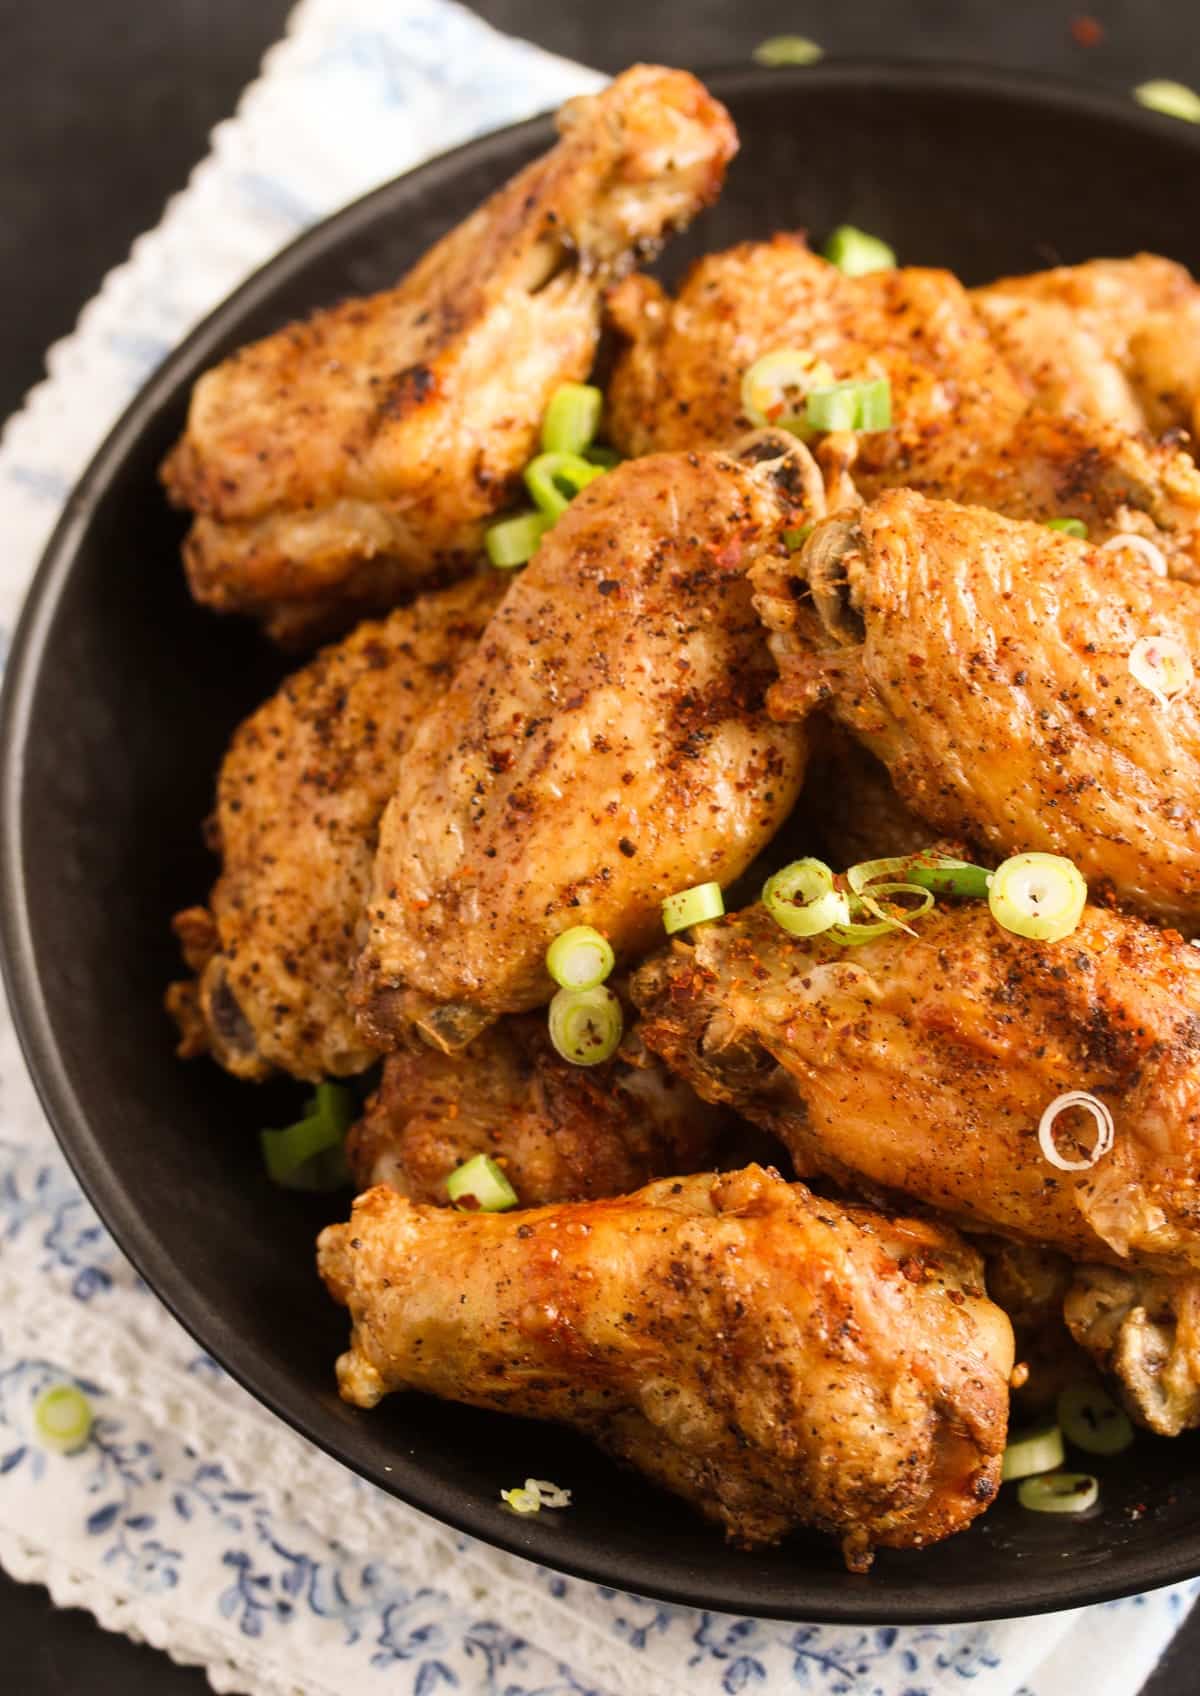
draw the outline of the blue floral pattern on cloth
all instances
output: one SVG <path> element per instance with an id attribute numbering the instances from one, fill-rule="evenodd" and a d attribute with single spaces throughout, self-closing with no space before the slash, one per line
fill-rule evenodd
<path id="1" fill-rule="evenodd" d="M 792 1691 L 812 1696 L 1030 1696 L 1133 1696 L 1197 1592 L 1193 1585 L 1057 1618 L 931 1629 L 800 1626 L 673 1608 L 550 1572 L 450 1533 L 343 1471 L 257 1407 L 173 1322 L 123 1259 L 69 1174 L 39 1110 L 7 1019 L 0 1015 L 0 1559 L 15 1576 L 47 1582 L 55 1596 L 206 1668 L 215 1689 L 272 1696 L 608 1696 L 725 1696 Z M 299 229 L 431 153 L 600 85 L 597 74 L 495 33 L 450 0 L 304 0 L 234 119 L 217 129 L 209 158 L 48 359 L 50 375 L 6 428 L 0 458 L 6 553 L 0 576 L 0 659 L 39 552 L 76 477 L 129 396 L 196 320 Z M 46 1452 L 33 1435 L 32 1406 L 50 1383 L 75 1382 L 91 1399 L 96 1419 L 88 1447 L 73 1457 Z"/>

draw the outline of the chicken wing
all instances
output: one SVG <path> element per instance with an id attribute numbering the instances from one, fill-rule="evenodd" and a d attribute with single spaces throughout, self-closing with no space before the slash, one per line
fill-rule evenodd
<path id="1" fill-rule="evenodd" d="M 1024 276 L 1007 278 L 972 292 L 972 299 L 1009 363 L 1024 379 L 1029 392 L 1050 410 L 1078 413 L 1134 430 L 1148 428 L 1156 432 L 1182 426 L 1200 441 L 1200 289 L 1184 267 L 1157 255 L 1143 253 L 1124 260 L 1101 259 Z"/>
<path id="2" fill-rule="evenodd" d="M 966 1225 L 1060 1248 L 1074 1259 L 1118 1260 L 1172 1271 L 1200 1267 L 1200 952 L 1174 934 L 1090 905 L 1076 931 L 1061 943 L 1040 944 L 1003 931 L 980 902 L 927 914 L 914 936 L 896 932 L 848 950 L 821 936 L 806 942 L 785 934 L 761 905 L 694 929 L 692 946 L 677 944 L 636 973 L 631 992 L 643 1015 L 639 1036 L 706 1099 L 725 1102 L 781 1137 L 801 1178 L 820 1173 L 867 1194 L 902 1194 L 943 1210 Z M 1042 1153 L 1038 1129 L 1043 1112 L 1065 1092 L 1089 1090 L 1111 1108 L 1116 1136 L 1111 1150 L 1087 1170 L 1062 1171 Z M 1072 1159 L 1092 1145 L 1090 1119 L 1059 1119 L 1056 1145 Z"/>
<path id="3" fill-rule="evenodd" d="M 944 1228 L 838 1206 L 753 1165 L 736 1174 L 661 1180 L 630 1197 L 509 1215 L 466 1215 L 416 1206 L 382 1186 L 358 1198 L 350 1223 L 326 1228 L 319 1241 L 319 1269 L 335 1299 L 349 1307 L 353 1323 L 351 1348 L 337 1363 L 341 1394 L 370 1408 L 388 1391 L 417 1388 L 472 1405 L 565 1422 L 685 1498 L 745 1546 L 775 1542 L 800 1523 L 837 1536 L 850 1567 L 865 1570 L 874 1547 L 912 1547 L 938 1540 L 969 1524 L 998 1490 L 1013 1349 L 1009 1323 L 984 1297 L 979 1257 Z"/>
<path id="4" fill-rule="evenodd" d="M 167 1004 L 181 1024 L 185 1056 L 208 1051 L 230 1072 L 247 1079 L 265 1079 L 276 1067 L 308 1081 L 361 1071 L 377 1052 L 356 1029 L 348 1000 L 350 974 L 383 811 L 416 724 L 446 690 L 457 664 L 472 650 L 507 584 L 493 571 L 417 601 L 322 652 L 237 730 L 219 778 L 214 834 L 224 864 L 207 906 L 188 909 L 174 921 L 195 979 L 171 986 Z"/>
<path id="5" fill-rule="evenodd" d="M 445 1179 L 459 1164 L 480 1153 L 497 1157 L 524 1207 L 626 1194 L 662 1174 L 694 1171 L 710 1164 L 724 1114 L 699 1101 L 689 1087 L 651 1056 L 639 1067 L 620 1059 L 584 1068 L 562 1060 L 550 1044 L 544 1016 L 506 1017 L 482 1033 L 461 1053 L 449 1056 L 415 1038 L 385 1059 L 381 1087 L 348 1138 L 347 1150 L 358 1189 L 385 1182 L 417 1203 L 446 1203 Z"/>
<path id="6" fill-rule="evenodd" d="M 885 432 L 828 435 L 816 450 L 826 472 L 830 511 L 898 485 L 1025 519 L 1080 518 L 1097 541 L 1119 532 L 1138 531 L 1161 547 L 1174 574 L 1189 576 L 1200 572 L 1200 475 L 1188 455 L 1097 419 L 1059 416 L 1035 407 L 958 280 L 948 272 L 907 267 L 851 278 L 809 251 L 798 237 L 778 236 L 768 243 L 747 243 L 698 262 L 673 301 L 649 278 L 632 276 L 610 294 L 610 315 L 630 344 L 617 364 L 610 390 L 610 429 L 625 451 L 683 450 L 725 443 L 746 427 L 740 392 L 742 375 L 759 356 L 790 345 L 825 359 L 840 379 L 889 376 L 894 426 Z"/>
<path id="7" fill-rule="evenodd" d="M 1085 876 L 1149 913 L 1183 923 L 1200 911 L 1200 706 L 1191 687 L 1169 705 L 1130 673 L 1131 653 L 1144 637 L 1178 641 L 1186 654 L 1200 655 L 1200 589 L 1164 579 L 1135 555 L 1112 555 L 1068 536 L 902 491 L 890 491 L 852 518 L 844 515 L 819 525 L 785 569 L 768 560 L 756 574 L 760 610 L 772 631 L 782 679 L 770 696 L 772 712 L 802 717 L 820 700 L 884 762 L 904 802 L 939 831 L 988 845 L 1000 855 L 1031 849 L 1052 850 L 1073 859 Z"/>
<path id="8" fill-rule="evenodd" d="M 185 434 L 163 468 L 171 499 L 197 514 L 184 551 L 189 580 L 196 598 L 220 610 L 254 613 L 280 639 L 296 641 L 364 610 L 380 610 L 439 567 L 461 567 L 479 552 L 485 519 L 510 499 L 515 478 L 535 448 L 539 420 L 556 385 L 586 375 L 597 345 L 603 284 L 715 197 L 737 140 L 726 111 L 687 73 L 639 65 L 595 96 L 570 101 L 559 116 L 562 139 L 431 250 L 394 290 L 330 308 L 242 350 L 198 381 Z"/>
<path id="9" fill-rule="evenodd" d="M 493 1017 L 548 1001 L 554 987 L 543 960 L 554 936 L 574 924 L 593 924 L 622 956 L 637 956 L 661 936 L 660 900 L 703 880 L 731 883 L 788 815 L 803 779 L 803 728 L 773 724 L 763 705 L 770 663 L 745 571 L 764 549 L 778 547 L 794 481 L 788 458 L 749 466 L 725 456 L 654 456 L 624 465 L 585 488 L 547 536 L 488 627 L 477 653 L 417 732 L 383 822 L 369 911 L 371 932 L 356 977 L 368 1038 L 389 1046 L 412 1018 L 433 1041 L 458 1048 Z"/>
<path id="10" fill-rule="evenodd" d="M 1132 1418 L 1160 1436 L 1174 1436 L 1200 1425 L 1200 1277 L 1169 1277 L 1102 1266 L 1080 1266 L 1066 1295 L 1064 1313 L 1071 1333 L 1104 1373 L 1114 1378 Z"/>

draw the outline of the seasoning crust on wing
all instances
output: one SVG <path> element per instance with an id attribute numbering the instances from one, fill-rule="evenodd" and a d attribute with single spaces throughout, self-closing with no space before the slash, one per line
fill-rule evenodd
<path id="1" fill-rule="evenodd" d="M 278 1069 L 310 1081 L 362 1071 L 378 1052 L 357 1031 L 347 995 L 381 817 L 416 726 L 444 693 L 457 666 L 471 651 L 508 584 L 492 572 L 419 600 L 378 622 L 365 623 L 287 680 L 235 733 L 220 774 L 212 835 L 223 866 L 207 905 L 179 913 L 174 924 L 196 979 L 172 986 L 167 1004 L 181 1024 L 186 1056 L 208 1051 L 228 1072 L 256 1081 Z"/>
<path id="2" fill-rule="evenodd" d="M 1147 913 L 1188 926 L 1200 911 L 1200 704 L 1192 690 L 1167 704 L 1130 673 L 1131 654 L 1143 637 L 1179 641 L 1187 654 L 1200 656 L 1200 588 L 1161 577 L 1137 555 L 1107 553 L 1066 535 L 900 490 L 888 492 L 853 516 L 821 523 L 784 569 L 769 561 L 755 575 L 759 608 L 770 630 L 782 678 L 769 697 L 772 712 L 802 718 L 820 701 L 884 763 L 904 803 L 938 831 L 984 844 L 999 857 L 1028 850 L 1054 851 L 1072 860 L 1087 879 Z"/>
<path id="3" fill-rule="evenodd" d="M 569 925 L 592 924 L 606 936 L 619 957 L 636 957 L 662 935 L 661 899 L 702 881 L 732 882 L 787 817 L 801 786 L 806 748 L 802 726 L 773 724 L 763 704 L 772 666 L 745 573 L 779 538 L 790 508 L 786 462 L 746 466 L 724 455 L 661 456 L 625 463 L 578 494 L 511 589 L 474 654 L 415 734 L 382 826 L 369 912 L 370 931 L 355 977 L 368 1039 L 389 1047 L 414 1017 L 435 1041 L 457 1048 L 494 1016 L 543 1004 L 555 989 L 544 962 L 548 944 Z"/>
<path id="4" fill-rule="evenodd" d="M 930 911 L 912 936 L 897 931 L 847 950 L 822 935 L 807 941 L 787 935 L 761 905 L 694 929 L 690 947 L 678 943 L 642 967 L 631 982 L 642 1040 L 707 1099 L 728 1105 L 780 1136 L 802 1177 L 822 1173 L 858 1192 L 913 1197 L 969 1226 L 1059 1248 L 1072 1257 L 1178 1271 L 1200 1268 L 1200 952 L 1171 932 L 1089 905 L 1076 931 L 1059 943 L 1039 943 L 1001 929 L 984 903 L 974 901 Z M 1109 1106 L 1116 1127 L 1112 1150 L 1086 1171 L 1063 1171 L 1045 1158 L 1037 1135 L 1042 1113 L 1064 1093 L 1087 1090 Z M 1091 1147 L 1093 1126 L 1085 1120 L 1063 1123 L 1056 1140 L 1072 1158 Z"/>
<path id="5" fill-rule="evenodd" d="M 800 1523 L 837 1536 L 848 1564 L 863 1571 L 875 1546 L 916 1547 L 948 1535 L 982 1512 L 998 1488 L 1013 1347 L 1008 1321 L 985 1299 L 979 1257 L 944 1227 L 838 1206 L 753 1165 L 738 1173 L 663 1180 L 627 1197 L 512 1214 L 465 1214 L 415 1205 L 382 1186 L 358 1198 L 349 1224 L 329 1226 L 318 1240 L 318 1267 L 333 1297 L 350 1309 L 353 1338 L 337 1369 L 343 1397 L 368 1408 L 390 1391 L 415 1388 L 480 1407 L 567 1423 L 693 1504 L 743 1546 L 775 1542 Z"/>
<path id="6" fill-rule="evenodd" d="M 446 1205 L 446 1179 L 459 1165 L 481 1153 L 497 1158 L 523 1207 L 620 1195 L 663 1175 L 695 1171 L 711 1164 L 724 1113 L 700 1101 L 685 1083 L 648 1055 L 638 1067 L 619 1058 L 594 1066 L 580 1067 L 561 1059 L 550 1042 L 544 1015 L 506 1016 L 478 1036 L 461 1052 L 448 1055 L 414 1036 L 385 1058 L 381 1085 L 348 1138 L 347 1151 L 358 1190 L 383 1182 L 415 1202 Z"/>
<path id="7" fill-rule="evenodd" d="M 571 100 L 559 114 L 560 141 L 433 247 L 395 289 L 332 307 L 244 349 L 201 378 L 195 387 L 186 433 L 163 467 L 168 494 L 197 515 L 184 549 L 189 582 L 197 599 L 222 611 L 254 613 L 278 639 L 296 641 L 364 611 L 380 610 L 447 565 L 461 570 L 480 552 L 485 520 L 510 501 L 518 473 L 534 451 L 543 410 L 558 384 L 587 375 L 598 339 L 602 285 L 715 197 L 737 140 L 726 111 L 686 72 L 637 65 L 595 96 Z"/>

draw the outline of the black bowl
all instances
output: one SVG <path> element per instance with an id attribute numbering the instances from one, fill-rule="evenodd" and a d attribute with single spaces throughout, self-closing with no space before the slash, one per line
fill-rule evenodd
<path id="1" fill-rule="evenodd" d="M 73 495 L 41 565 L 11 659 L 3 706 L 1 926 L 6 973 L 22 1043 L 51 1120 L 83 1186 L 132 1262 L 197 1339 L 267 1406 L 372 1482 L 455 1526 L 547 1565 L 642 1594 L 740 1613 L 810 1619 L 905 1622 L 993 1616 L 1080 1605 L 1200 1573 L 1200 1452 L 1194 1440 L 1142 1443 L 1106 1468 L 1101 1509 L 1077 1520 L 1028 1516 L 1005 1499 L 968 1534 L 923 1554 L 882 1554 L 869 1578 L 847 1575 L 827 1541 L 796 1536 L 779 1551 L 733 1552 L 683 1506 L 618 1470 L 569 1434 L 409 1396 L 364 1415 L 338 1401 L 331 1371 L 347 1327 L 314 1276 L 313 1236 L 331 1208 L 274 1189 L 262 1174 L 254 1129 L 285 1117 L 296 1098 L 237 1085 L 206 1063 L 177 1063 L 161 992 L 179 966 L 168 917 L 206 892 L 213 872 L 198 835 L 228 732 L 280 676 L 280 663 L 250 627 L 201 612 L 187 598 L 177 558 L 182 522 L 165 507 L 154 470 L 181 427 L 192 379 L 234 347 L 325 301 L 387 285 L 438 236 L 551 140 L 544 118 L 473 143 L 379 190 L 297 241 L 212 315 L 164 365 L 120 421 Z M 736 71 L 710 79 L 737 121 L 743 147 L 722 200 L 667 257 L 672 274 L 693 254 L 781 228 L 853 222 L 887 238 L 907 261 L 949 265 L 969 281 L 1055 262 L 1154 248 L 1200 268 L 1200 225 L 1183 210 L 1200 202 L 1200 132 L 1088 95 L 977 71 L 838 65 L 800 71 Z M 516 1520 L 499 1506 L 497 1490 L 533 1471 L 573 1486 L 576 1505 L 554 1523 Z"/>

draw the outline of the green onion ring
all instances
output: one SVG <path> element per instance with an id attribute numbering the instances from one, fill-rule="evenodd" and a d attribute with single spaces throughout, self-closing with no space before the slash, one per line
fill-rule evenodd
<path id="1" fill-rule="evenodd" d="M 1135 1435 L 1132 1423 L 1122 1407 L 1104 1390 L 1096 1385 L 1079 1384 L 1066 1387 L 1058 1396 L 1057 1409 L 1060 1425 L 1068 1441 L 1086 1453 L 1109 1456 L 1121 1453 L 1133 1443 Z"/>
<path id="2" fill-rule="evenodd" d="M 551 1001 L 549 1011 L 549 1034 L 554 1047 L 562 1058 L 575 1065 L 591 1066 L 610 1059 L 619 1045 L 623 1029 L 623 1018 L 620 1000 L 605 984 L 585 990 L 560 989 Z"/>
<path id="3" fill-rule="evenodd" d="M 580 455 L 591 445 L 598 431 L 603 405 L 603 393 L 597 386 L 568 381 L 559 385 L 551 397 L 543 416 L 541 431 L 541 444 L 544 452 Z"/>
<path id="4" fill-rule="evenodd" d="M 809 857 L 791 863 L 770 877 L 764 885 L 761 895 L 762 903 L 776 923 L 791 936 L 809 937 L 824 933 L 836 924 L 848 921 L 850 914 L 849 899 L 845 893 L 836 889 L 832 870 L 822 861 Z"/>
<path id="5" fill-rule="evenodd" d="M 988 893 L 989 907 L 996 922 L 1011 933 L 1037 941 L 1056 942 L 1073 933 L 1080 922 L 1087 899 L 1087 885 L 1082 875 L 1071 861 L 1061 856 L 1037 852 L 1015 855 L 1002 863 L 992 875 Z"/>
<path id="6" fill-rule="evenodd" d="M 1001 1476 L 1004 1483 L 1055 1470 L 1063 1465 L 1065 1454 L 1062 1432 L 1057 1424 L 1047 1424 L 1022 1433 L 1011 1435 L 1004 1451 Z"/>
<path id="7" fill-rule="evenodd" d="M 1062 1472 L 1052 1472 L 1026 1478 L 1019 1484 L 1018 1499 L 1022 1507 L 1034 1512 L 1058 1514 L 1075 1514 L 1085 1512 L 1095 1504 L 1099 1495 L 1099 1483 L 1093 1475 Z"/>
<path id="8" fill-rule="evenodd" d="M 564 513 L 572 498 L 590 483 L 605 474 L 602 467 L 591 463 L 578 454 L 554 452 L 537 455 L 525 468 L 524 479 L 529 493 L 537 507 L 553 521 Z"/>
<path id="9" fill-rule="evenodd" d="M 893 249 L 880 239 L 850 225 L 840 225 L 831 233 L 822 249 L 823 256 L 849 277 L 857 277 L 896 267 L 896 255 Z"/>
<path id="10" fill-rule="evenodd" d="M 37 1399 L 33 1408 L 33 1421 L 36 1435 L 43 1446 L 62 1454 L 71 1454 L 84 1447 L 90 1436 L 93 1423 L 92 1409 L 87 1397 L 74 1385 L 60 1384 L 46 1388 Z"/>
<path id="11" fill-rule="evenodd" d="M 562 933 L 551 943 L 546 955 L 546 966 L 551 976 L 560 987 L 573 990 L 590 989 L 603 982 L 611 973 L 614 963 L 614 953 L 606 938 L 592 926 L 575 926 Z"/>
<path id="12" fill-rule="evenodd" d="M 445 1180 L 448 1198 L 457 1206 L 470 1207 L 481 1212 L 498 1212 L 510 1209 L 518 1204 L 518 1197 L 506 1175 L 495 1159 L 485 1154 L 479 1154 L 458 1166 Z"/>
<path id="13" fill-rule="evenodd" d="M 661 904 L 664 929 L 669 936 L 697 924 L 711 921 L 724 915 L 725 910 L 722 890 L 718 883 L 710 881 L 684 890 L 664 899 Z"/>
<path id="14" fill-rule="evenodd" d="M 492 523 L 485 532 L 485 548 L 489 561 L 495 568 L 507 570 L 526 564 L 535 554 L 543 536 L 554 522 L 548 514 L 538 511 L 529 511 Z"/>

